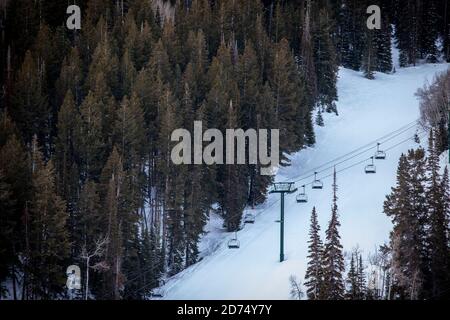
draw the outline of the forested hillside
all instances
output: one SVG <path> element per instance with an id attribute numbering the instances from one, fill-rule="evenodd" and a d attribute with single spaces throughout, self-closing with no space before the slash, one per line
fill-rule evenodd
<path id="1" fill-rule="evenodd" d="M 170 158 L 172 131 L 178 128 L 193 130 L 193 120 L 202 120 L 205 126 L 223 131 L 227 128 L 255 128 L 280 129 L 280 158 L 289 166 L 288 155 L 315 144 L 314 124 L 325 125 L 322 113 L 338 114 L 336 85 L 338 66 L 364 71 L 366 78 L 375 78 L 374 72 L 394 73 L 390 41 L 396 39 L 400 52 L 400 65 L 404 67 L 425 61 L 450 60 L 450 6 L 446 0 L 418 1 L 399 0 L 381 1 L 382 29 L 367 30 L 366 1 L 329 1 L 191 0 L 166 3 L 141 0 L 79 0 L 82 11 L 82 29 L 73 32 L 65 27 L 67 1 L 4 1 L 1 13 L 0 81 L 2 86 L 0 102 L 0 289 L 19 299 L 48 299 L 66 297 L 65 270 L 70 265 L 79 265 L 89 278 L 76 298 L 109 299 L 142 299 L 165 278 L 178 273 L 198 260 L 198 242 L 213 207 L 223 218 L 226 231 L 237 231 L 240 227 L 244 208 L 264 202 L 272 177 L 259 175 L 260 165 L 174 165 Z"/>

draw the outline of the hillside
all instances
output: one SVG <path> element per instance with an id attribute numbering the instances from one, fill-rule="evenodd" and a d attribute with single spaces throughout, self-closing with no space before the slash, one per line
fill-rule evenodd
<path id="1" fill-rule="evenodd" d="M 312 181 L 310 174 L 318 168 L 318 178 L 329 176 L 332 172 L 331 166 L 337 164 L 338 202 L 341 225 L 342 244 L 347 252 L 359 245 L 364 257 L 374 251 L 377 246 L 386 242 L 392 227 L 390 221 L 382 212 L 383 201 L 395 182 L 395 176 L 399 155 L 410 148 L 418 146 L 413 139 L 417 129 L 421 137 L 426 139 L 426 135 L 413 122 L 419 117 L 418 102 L 414 94 L 425 81 L 431 81 L 434 74 L 447 69 L 448 64 L 436 64 L 400 69 L 394 75 L 378 74 L 373 82 L 364 78 L 361 73 L 340 68 L 338 86 L 339 100 L 338 104 L 339 116 L 325 115 L 326 127 L 316 127 L 317 141 L 316 146 L 292 156 L 292 166 L 279 170 L 276 181 L 293 181 L 308 177 L 295 183 L 297 187 Z M 221 230 L 221 221 L 214 214 L 207 227 L 209 233 L 204 238 L 201 246 L 204 257 L 201 261 L 169 280 L 163 289 L 165 299 L 289 299 L 289 276 L 294 275 L 303 282 L 306 267 L 307 245 L 309 222 L 312 207 L 316 206 L 323 235 L 330 214 L 331 198 L 331 177 L 323 178 L 324 190 L 311 190 L 310 185 L 306 189 L 309 199 L 308 204 L 296 204 L 295 195 L 287 196 L 285 216 L 286 226 L 285 247 L 286 261 L 279 264 L 279 224 L 274 222 L 279 218 L 279 195 L 271 195 L 265 204 L 255 209 L 256 221 L 254 225 L 247 224 L 238 234 L 241 247 L 237 250 L 227 249 L 227 240 L 234 236 Z M 376 141 L 382 142 L 381 149 L 389 149 L 386 160 L 376 161 L 377 175 L 364 174 L 364 165 L 370 161 L 357 164 L 373 155 Z M 353 154 L 340 158 L 355 150 Z"/>

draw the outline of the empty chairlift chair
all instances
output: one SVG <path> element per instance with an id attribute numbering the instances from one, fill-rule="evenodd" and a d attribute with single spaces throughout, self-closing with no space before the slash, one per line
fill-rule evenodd
<path id="1" fill-rule="evenodd" d="M 305 185 L 302 186 L 303 190 L 297 195 L 296 199 L 297 203 L 306 203 L 308 202 L 308 198 L 306 194 L 305 187 Z"/>
<path id="2" fill-rule="evenodd" d="M 315 172 L 314 175 L 314 181 L 312 183 L 312 189 L 323 189 L 323 182 L 317 179 L 317 172 Z"/>
<path id="3" fill-rule="evenodd" d="M 365 168 L 365 173 L 368 174 L 375 174 L 376 172 L 376 166 L 374 164 L 374 157 L 371 157 L 371 162 L 372 160 L 371 164 L 368 164 Z"/>
<path id="4" fill-rule="evenodd" d="M 255 222 L 255 215 L 251 213 L 247 213 L 246 215 L 245 213 L 244 219 L 244 223 L 249 224 L 254 224 Z"/>
<path id="5" fill-rule="evenodd" d="M 237 238 L 237 231 L 234 238 L 228 241 L 228 248 L 231 249 L 239 249 L 240 247 L 240 243 L 238 239 Z"/>
<path id="6" fill-rule="evenodd" d="M 375 159 L 380 160 L 385 160 L 386 158 L 386 152 L 382 150 L 380 150 L 380 143 L 378 143 L 377 146 L 377 150 L 375 154 Z"/>
<path id="7" fill-rule="evenodd" d="M 157 288 L 153 288 L 151 291 L 151 297 L 156 298 L 163 298 L 164 296 L 164 290 L 162 288 L 165 284 L 166 283 L 162 280 L 159 284 L 159 287 Z"/>

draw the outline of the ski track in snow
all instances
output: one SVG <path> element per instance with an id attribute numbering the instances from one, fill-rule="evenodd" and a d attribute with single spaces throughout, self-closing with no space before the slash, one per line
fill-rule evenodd
<path id="1" fill-rule="evenodd" d="M 311 211 L 313 206 L 317 207 L 322 239 L 331 213 L 332 178 L 323 179 L 324 190 L 311 190 L 310 186 L 306 189 L 309 199 L 307 204 L 296 204 L 295 194 L 287 195 L 285 202 L 285 261 L 279 264 L 279 224 L 274 221 L 279 219 L 279 195 L 270 195 L 266 203 L 255 209 L 256 224 L 246 225 L 238 233 L 241 249 L 229 250 L 226 242 L 234 235 L 222 231 L 220 219 L 214 214 L 207 228 L 209 232 L 200 245 L 202 260 L 169 280 L 164 287 L 165 294 L 164 299 L 290 299 L 290 288 L 289 277 L 294 274 L 303 284 L 307 261 L 307 245 Z M 339 73 L 338 88 L 339 100 L 337 104 L 339 116 L 324 114 L 325 127 L 315 127 L 316 145 L 293 155 L 291 167 L 281 168 L 276 177 L 276 181 L 283 181 L 297 176 L 335 158 L 350 152 L 419 118 L 419 103 L 414 94 L 427 81 L 432 82 L 435 73 L 448 69 L 449 64 L 435 64 L 399 69 L 393 75 L 376 73 L 376 79 L 371 81 L 364 78 L 361 73 L 341 68 Z M 341 224 L 340 231 L 342 244 L 346 252 L 358 245 L 364 257 L 374 251 L 376 247 L 388 241 L 392 223 L 382 212 L 385 197 L 395 183 L 397 165 L 400 154 L 417 145 L 412 139 L 387 153 L 387 159 L 376 161 L 377 175 L 364 174 L 364 163 L 337 175 L 339 216 Z M 413 128 L 383 145 L 381 149 L 390 147 L 414 135 L 417 129 Z M 373 155 L 374 149 L 339 166 L 339 170 Z M 302 184 L 312 182 L 310 178 L 296 184 L 299 189 Z M 331 169 L 320 174 L 319 178 L 333 173 Z"/>

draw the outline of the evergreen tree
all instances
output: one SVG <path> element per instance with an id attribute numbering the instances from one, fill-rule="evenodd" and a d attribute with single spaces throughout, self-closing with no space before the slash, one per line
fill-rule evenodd
<path id="1" fill-rule="evenodd" d="M 117 149 L 114 147 L 102 172 L 101 177 L 101 192 L 100 192 L 102 207 L 102 225 L 108 239 L 108 243 L 106 247 L 105 260 L 108 269 L 104 274 L 102 288 L 100 296 L 104 298 L 115 299 L 121 299 L 125 277 L 123 271 L 123 265 L 124 253 L 123 242 L 127 240 L 123 238 L 123 231 L 126 226 L 130 222 L 127 218 L 129 213 L 125 211 L 124 195 L 125 191 L 125 174 L 122 161 Z"/>
<path id="2" fill-rule="evenodd" d="M 12 97 L 12 107 L 9 111 L 12 118 L 21 132 L 26 142 L 31 142 L 33 136 L 36 134 L 40 143 L 44 145 L 48 138 L 49 128 L 48 118 L 49 116 L 48 96 L 46 92 L 46 83 L 44 65 L 36 63 L 35 58 L 30 51 L 27 51 L 22 65 L 16 77 L 14 93 Z"/>
<path id="3" fill-rule="evenodd" d="M 295 127 L 300 124 L 297 121 L 299 108 L 304 114 L 309 112 L 307 107 L 300 104 L 303 92 L 298 89 L 301 88 L 300 79 L 295 60 L 290 51 L 287 39 L 282 39 L 276 46 L 274 53 L 274 59 L 272 63 L 272 68 L 269 77 L 269 82 L 274 93 L 275 103 L 274 125 L 278 128 L 285 128 L 280 133 L 280 152 L 292 152 L 298 149 L 303 141 L 305 133 L 304 129 L 294 135 L 289 133 L 296 132 Z"/>
<path id="4" fill-rule="evenodd" d="M 66 225 L 68 216 L 65 202 L 56 194 L 56 188 L 54 170 L 52 162 L 44 163 L 42 154 L 38 147 L 36 138 L 33 139 L 31 158 L 31 163 L 33 194 L 28 213 L 30 233 L 27 238 L 30 244 L 28 262 L 25 269 L 30 277 L 30 281 L 27 285 L 33 298 L 55 298 L 57 293 L 60 293 L 65 281 L 64 273 L 67 265 L 65 260 L 68 256 L 69 252 L 69 237 Z"/>
<path id="5" fill-rule="evenodd" d="M 391 217 L 394 224 L 394 228 L 391 234 L 392 258 L 392 275 L 398 287 L 397 291 L 400 297 L 412 299 L 417 299 L 423 294 L 424 282 L 427 276 L 426 257 L 426 235 L 425 231 L 427 219 L 427 213 L 425 192 L 424 188 L 425 178 L 425 161 L 423 148 L 416 151 L 410 150 L 408 154 L 400 157 L 397 173 L 397 186 L 392 189 L 392 193 L 386 197 L 384 205 L 384 212 Z"/>
<path id="6" fill-rule="evenodd" d="M 319 14 L 319 20 L 316 33 L 314 37 L 315 49 L 315 55 L 314 59 L 316 64 L 315 67 L 317 74 L 318 103 L 328 112 L 332 112 L 337 114 L 337 109 L 335 103 L 337 99 L 337 88 L 336 88 L 338 68 L 337 60 L 334 46 L 331 37 L 331 27 L 330 14 L 326 9 L 322 9 Z"/>
<path id="7" fill-rule="evenodd" d="M 400 66 L 405 67 L 409 65 L 415 65 L 419 50 L 419 43 L 418 27 L 420 23 L 419 16 L 418 1 L 399 0 L 398 6 L 402 9 L 397 11 L 397 16 L 396 31 L 397 45 L 400 51 Z"/>
<path id="8" fill-rule="evenodd" d="M 437 12 L 437 0 L 430 0 L 423 3 L 421 8 L 422 14 L 421 19 L 421 25 L 419 33 L 419 37 L 420 53 L 421 58 L 426 58 L 428 62 L 437 62 L 437 51 L 436 42 L 438 38 L 438 28 L 439 16 Z"/>
<path id="9" fill-rule="evenodd" d="M 374 72 L 376 69 L 377 64 L 376 57 L 377 57 L 376 52 L 375 41 L 373 32 L 369 30 L 366 35 L 366 39 L 364 52 L 363 59 L 363 69 L 364 75 L 367 79 L 372 80 L 376 77 L 374 77 Z"/>
<path id="10" fill-rule="evenodd" d="M 322 293 L 323 288 L 324 284 L 323 273 L 324 273 L 323 266 L 323 246 L 322 242 L 320 238 L 320 227 L 317 220 L 317 214 L 316 209 L 314 206 L 311 216 L 311 222 L 309 234 L 310 238 L 308 242 L 309 243 L 308 252 L 309 253 L 308 258 L 309 259 L 305 277 L 305 285 L 307 288 L 307 295 L 309 300 L 317 300 L 323 298 Z"/>
<path id="11" fill-rule="evenodd" d="M 447 297 L 446 290 L 449 280 L 448 274 L 449 266 L 449 258 L 448 219 L 446 208 L 448 201 L 444 196 L 448 194 L 448 190 L 444 189 L 446 182 L 441 182 L 441 178 L 439 174 L 440 169 L 439 160 L 439 152 L 436 144 L 434 131 L 431 129 L 429 140 L 428 161 L 427 166 L 428 168 L 429 182 L 426 192 L 426 196 L 430 226 L 429 233 L 430 274 L 430 291 L 431 297 L 438 299 Z"/>
<path id="12" fill-rule="evenodd" d="M 74 98 L 71 91 L 68 90 L 63 103 L 58 114 L 58 119 L 57 128 L 58 132 L 55 143 L 55 152 L 54 158 L 57 177 L 57 183 L 59 192 L 68 203 L 69 210 L 73 209 L 72 206 L 77 197 L 78 191 L 79 176 L 77 159 L 80 159 L 76 149 L 80 144 L 80 129 L 81 119 L 75 104 Z"/>
<path id="13" fill-rule="evenodd" d="M 359 295 L 358 273 L 357 266 L 356 268 L 355 261 L 355 256 L 352 252 L 349 270 L 347 276 L 346 282 L 347 284 L 346 294 L 346 298 L 350 300 L 354 300 L 358 299 Z"/>
<path id="14" fill-rule="evenodd" d="M 2 283 L 7 277 L 12 276 L 10 269 L 10 265 L 14 264 L 14 253 L 11 239 L 13 239 L 16 225 L 14 214 L 14 207 L 15 201 L 12 197 L 13 194 L 10 185 L 6 180 L 5 176 L 2 170 L 0 170 L 0 244 L 1 242 L 0 251 L 0 283 Z M 5 289 L 2 284 L 0 287 L 0 297 L 2 297 Z"/>
<path id="15" fill-rule="evenodd" d="M 70 90 L 74 98 L 76 105 L 80 105 L 83 97 L 82 83 L 83 81 L 83 67 L 78 48 L 74 46 L 70 51 L 68 56 L 64 58 L 62 63 L 60 75 L 55 85 L 56 85 L 57 103 L 62 104 L 66 95 L 68 90 Z"/>
<path id="16" fill-rule="evenodd" d="M 362 300 L 365 298 L 366 292 L 366 285 L 365 278 L 364 267 L 361 254 L 359 257 L 357 264 L 357 289 L 358 287 L 357 294 L 357 299 Z"/>
<path id="17" fill-rule="evenodd" d="M 305 78 L 308 79 L 307 89 L 308 89 L 309 96 L 314 98 L 317 97 L 318 89 L 317 87 L 318 83 L 316 71 L 315 67 L 314 52 L 314 46 L 312 34 L 312 30 L 311 5 L 311 1 L 307 0 L 305 11 L 304 25 L 302 30 L 301 49 L 302 66 L 304 70 Z"/>
<path id="18" fill-rule="evenodd" d="M 241 222 L 242 214 L 246 202 L 245 181 L 245 175 L 244 166 L 236 163 L 237 151 L 236 153 L 236 145 L 234 150 L 225 149 L 226 156 L 232 152 L 235 156 L 234 161 L 235 165 L 225 165 L 224 171 L 223 181 L 221 190 L 223 195 L 221 202 L 221 206 L 224 214 L 224 224 L 228 232 L 239 230 Z M 237 127 L 237 107 L 234 106 L 232 100 L 230 100 L 228 114 L 227 128 L 234 129 Z"/>
<path id="19" fill-rule="evenodd" d="M 81 120 L 81 124 L 80 128 L 81 132 L 81 140 L 80 145 L 77 146 L 77 151 L 81 156 L 82 161 L 80 170 L 81 176 L 85 179 L 97 178 L 99 175 L 104 161 L 107 148 L 103 135 L 102 116 L 103 103 L 96 96 L 92 91 L 90 91 L 80 107 Z"/>
<path id="20" fill-rule="evenodd" d="M 363 7 L 359 5 L 358 1 L 352 0 L 342 0 L 339 12 L 338 21 L 339 30 L 338 39 L 338 46 L 340 54 L 340 59 L 343 66 L 358 71 L 360 70 L 364 44 L 364 31 L 366 27 L 364 24 L 364 19 L 360 18 L 364 16 Z"/>
<path id="21" fill-rule="evenodd" d="M 386 19 L 382 19 L 382 25 L 380 30 L 372 30 L 374 34 L 372 39 L 376 48 L 376 56 L 375 60 L 376 62 L 376 66 L 375 70 L 381 72 L 386 73 L 390 73 L 393 68 L 392 54 L 391 45 L 391 28 Z"/>
<path id="22" fill-rule="evenodd" d="M 324 298 L 330 300 L 336 300 L 343 299 L 345 289 L 343 280 L 344 264 L 344 260 L 342 252 L 342 246 L 340 242 L 340 237 L 338 229 L 340 225 L 338 218 L 337 195 L 337 190 L 336 169 L 333 176 L 333 200 L 331 218 L 326 233 L 326 242 L 324 248 Z"/>

